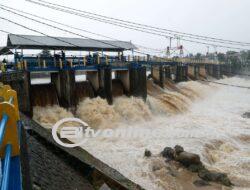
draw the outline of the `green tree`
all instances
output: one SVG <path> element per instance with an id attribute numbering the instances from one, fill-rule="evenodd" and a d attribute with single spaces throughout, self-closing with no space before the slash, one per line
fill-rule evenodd
<path id="1" fill-rule="evenodd" d="M 219 63 L 220 62 L 225 62 L 226 60 L 226 55 L 223 53 L 218 53 L 217 55 Z"/>
<path id="2" fill-rule="evenodd" d="M 195 59 L 201 59 L 202 55 L 201 53 L 197 53 L 195 56 Z"/>
<path id="3" fill-rule="evenodd" d="M 51 57 L 52 55 L 49 50 L 44 49 L 44 50 L 41 51 L 41 53 L 39 53 L 40 57 Z"/>

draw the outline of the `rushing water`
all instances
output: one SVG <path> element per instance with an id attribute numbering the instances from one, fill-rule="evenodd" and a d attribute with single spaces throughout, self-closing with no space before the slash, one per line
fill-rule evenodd
<path id="1" fill-rule="evenodd" d="M 215 84 L 205 84 L 190 81 L 181 83 L 176 86 L 168 85 L 165 91 L 152 84 L 148 86 L 149 96 L 146 104 L 141 99 L 121 97 L 115 100 L 114 105 L 110 106 L 103 100 L 99 98 L 85 100 L 79 104 L 76 115 L 90 124 L 93 128 L 106 128 L 127 129 L 132 127 L 134 129 L 157 131 L 157 136 L 138 136 L 135 138 L 108 138 L 98 137 L 87 141 L 82 147 L 87 150 L 98 158 L 119 171 L 125 176 L 149 190 L 160 189 L 168 189 L 158 181 L 164 180 L 152 173 L 151 161 L 143 157 L 145 149 L 150 149 L 154 155 L 159 154 L 167 145 L 172 147 L 178 144 L 183 146 L 185 150 L 199 154 L 202 160 L 208 168 L 217 170 L 227 173 L 232 181 L 235 185 L 235 189 L 250 189 L 250 119 L 241 117 L 244 112 L 250 111 L 250 89 L 240 88 Z M 51 125 L 64 115 L 70 116 L 72 114 L 58 107 L 51 107 L 47 108 L 35 108 L 35 119 L 44 124 Z M 250 79 L 246 79 L 234 77 L 220 80 L 223 83 L 245 86 L 250 86 Z M 50 116 L 47 116 L 46 109 L 57 110 L 49 112 Z"/>

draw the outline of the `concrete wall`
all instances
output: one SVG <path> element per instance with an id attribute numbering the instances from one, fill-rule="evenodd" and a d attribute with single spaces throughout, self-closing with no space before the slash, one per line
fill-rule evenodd
<path id="1" fill-rule="evenodd" d="M 58 149 L 54 147 L 44 139 L 34 132 L 30 130 L 26 131 L 29 160 L 31 183 L 32 189 L 37 190 L 44 189 L 55 190 L 64 189 L 71 190 L 80 189 L 89 190 L 93 190 L 94 188 L 86 178 L 88 173 L 92 169 L 85 166 L 77 160 L 64 153 Z"/>
<path id="2" fill-rule="evenodd" d="M 129 71 L 130 89 L 129 95 L 137 97 L 141 97 L 142 98 L 146 101 L 147 95 L 147 82 L 146 67 L 136 67 L 130 66 Z"/>
<path id="3" fill-rule="evenodd" d="M 30 120 L 25 116 L 21 114 L 21 117 L 24 124 L 22 132 L 21 146 L 22 150 L 21 153 L 22 173 L 26 175 L 23 176 L 23 182 L 24 188 L 22 189 L 28 190 L 32 189 L 37 190 L 59 190 L 63 189 L 72 190 L 90 190 L 99 189 L 102 185 L 107 184 L 111 189 L 124 190 L 126 189 L 141 190 L 141 187 L 126 178 L 118 172 L 94 157 L 84 150 L 78 147 L 76 148 L 64 148 L 55 143 L 51 135 L 51 131 L 42 127 L 34 121 Z"/>

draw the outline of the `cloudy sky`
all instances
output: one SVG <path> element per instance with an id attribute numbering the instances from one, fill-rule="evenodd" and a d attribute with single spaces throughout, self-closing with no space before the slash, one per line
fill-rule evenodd
<path id="1" fill-rule="evenodd" d="M 131 21 L 184 32 L 226 39 L 246 42 L 250 42 L 250 24 L 249 20 L 250 16 L 250 0 L 93 0 L 89 1 L 71 0 L 46 0 L 51 2 L 104 15 Z M 60 12 L 36 5 L 23 0 L 1 0 L 0 4 L 2 4 L 48 18 L 71 25 L 115 38 L 128 41 L 145 46 L 160 49 L 166 48 L 169 44 L 169 40 L 165 38 L 121 28 L 76 16 Z M 50 35 L 59 36 L 78 37 L 73 35 L 32 22 L 6 12 L 0 9 L 0 17 L 4 17 L 41 31 Z M 14 25 L 0 19 L 0 29 L 6 30 L 12 33 L 23 34 L 31 34 L 40 35 L 35 33 Z M 198 45 L 187 42 L 183 42 L 184 47 L 190 52 L 200 52 L 205 53 L 207 48 L 206 45 Z M 6 45 L 6 34 L 0 32 L 0 46 Z M 85 33 L 81 33 L 87 36 L 100 39 L 96 36 Z M 210 47 L 210 51 L 214 51 L 214 47 Z M 220 51 L 225 51 L 225 49 L 217 48 Z"/>

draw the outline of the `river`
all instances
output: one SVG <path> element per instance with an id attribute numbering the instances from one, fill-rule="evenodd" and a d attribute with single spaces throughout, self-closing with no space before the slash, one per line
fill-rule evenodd
<path id="1" fill-rule="evenodd" d="M 250 119 L 241 117 L 243 114 L 250 111 L 250 89 L 236 87 L 211 83 L 203 83 L 190 81 L 181 83 L 173 87 L 169 86 L 166 90 L 162 90 L 154 85 L 149 86 L 149 95 L 146 103 L 139 99 L 123 97 L 116 99 L 113 106 L 108 105 L 105 101 L 98 98 L 85 100 L 80 104 L 76 113 L 78 117 L 87 122 L 95 129 L 125 129 L 157 131 L 156 135 L 137 136 L 136 138 L 108 138 L 100 137 L 89 139 L 83 146 L 83 148 L 146 189 L 150 190 L 167 189 L 167 183 L 161 176 L 153 174 L 151 160 L 144 157 L 144 153 L 145 149 L 152 151 L 153 155 L 157 155 L 167 146 L 173 147 L 177 144 L 182 146 L 188 151 L 199 154 L 203 163 L 210 169 L 227 173 L 232 182 L 235 184 L 234 189 L 250 189 Z M 53 124 L 57 120 L 65 116 L 73 116 L 70 112 L 54 106 L 47 108 L 35 108 L 35 114 L 34 118 L 44 125 L 48 125 Z M 218 80 L 219 82 L 227 84 L 245 86 L 250 87 L 250 79 L 235 77 Z M 182 89 L 176 93 L 173 88 Z M 48 113 L 48 108 L 52 111 Z"/>

